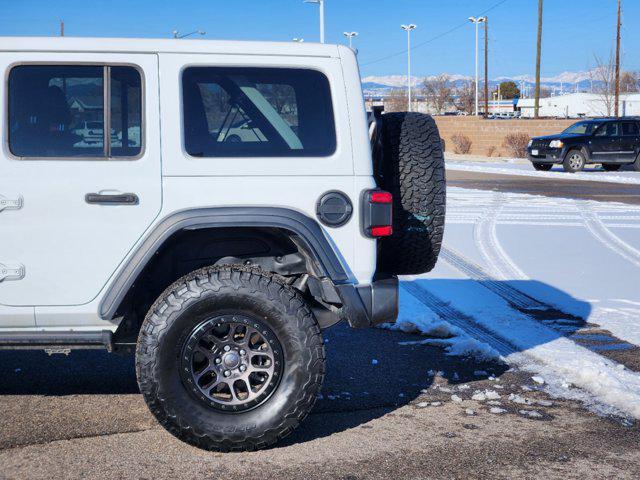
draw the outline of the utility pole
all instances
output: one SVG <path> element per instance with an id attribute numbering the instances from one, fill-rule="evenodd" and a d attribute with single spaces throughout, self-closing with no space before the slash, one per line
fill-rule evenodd
<path id="1" fill-rule="evenodd" d="M 621 0 L 618 0 L 617 15 L 617 28 L 616 43 L 615 76 L 615 106 L 614 113 L 617 118 L 619 115 L 619 108 L 620 86 L 620 50 L 621 36 L 620 32 L 621 28 Z"/>
<path id="2" fill-rule="evenodd" d="M 407 32 L 407 42 L 408 64 L 408 76 L 407 80 L 408 100 L 408 112 L 412 112 L 412 102 L 411 71 L 411 31 L 418 27 L 414 24 L 410 24 L 408 25 L 401 25 L 401 28 Z"/>
<path id="3" fill-rule="evenodd" d="M 479 112 L 479 85 L 478 54 L 478 34 L 479 24 L 486 21 L 486 17 L 481 17 L 477 18 L 473 17 L 469 17 L 469 21 L 475 24 L 475 115 L 477 116 Z"/>
<path id="4" fill-rule="evenodd" d="M 60 20 L 60 36 L 63 37 L 64 37 L 65 34 L 64 29 L 64 21 L 62 20 Z"/>
<path id="5" fill-rule="evenodd" d="M 485 17 L 484 29 L 485 31 L 485 49 L 484 53 L 485 55 L 484 62 L 485 60 L 484 74 L 484 85 L 485 107 L 485 117 L 488 116 L 489 110 L 489 100 L 488 95 L 489 90 L 488 69 L 488 17 Z"/>
<path id="6" fill-rule="evenodd" d="M 535 89 L 534 112 L 534 118 L 539 118 L 540 85 L 540 73 L 541 55 L 542 33 L 543 2 L 543 0 L 538 0 L 538 21 L 537 44 L 536 67 Z"/>

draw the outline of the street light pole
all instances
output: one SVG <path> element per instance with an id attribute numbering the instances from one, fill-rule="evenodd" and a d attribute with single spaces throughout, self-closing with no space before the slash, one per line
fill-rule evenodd
<path id="1" fill-rule="evenodd" d="M 412 99 L 411 76 L 411 31 L 418 27 L 414 24 L 410 24 L 408 25 L 401 25 L 401 28 L 407 32 L 407 42 L 408 64 L 408 77 L 407 81 L 408 99 L 408 111 L 411 112 L 412 110 Z"/>
<path id="2" fill-rule="evenodd" d="M 478 40 L 479 36 L 478 34 L 479 28 L 479 24 L 486 21 L 486 17 L 481 17 L 477 18 L 473 17 L 469 17 L 469 21 L 475 24 L 475 115 L 477 116 L 479 112 L 479 91 L 478 84 L 479 80 L 478 57 Z"/>
<path id="3" fill-rule="evenodd" d="M 324 10 L 324 0 L 304 0 L 304 3 L 318 4 L 319 8 L 320 35 L 320 43 L 325 43 L 325 39 Z"/>
<path id="4" fill-rule="evenodd" d="M 358 36 L 358 32 L 343 32 L 343 35 L 348 38 L 349 44 L 349 48 L 353 50 L 352 40 L 354 36 L 355 37 Z"/>

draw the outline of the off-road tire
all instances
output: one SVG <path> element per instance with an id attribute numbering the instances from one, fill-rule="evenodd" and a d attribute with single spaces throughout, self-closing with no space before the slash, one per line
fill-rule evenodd
<path id="1" fill-rule="evenodd" d="M 620 164 L 602 164 L 602 168 L 606 171 L 608 172 L 617 171 L 621 168 L 622 165 Z"/>
<path id="2" fill-rule="evenodd" d="M 325 353 L 320 329 L 314 316 L 298 293 L 276 276 L 254 269 L 238 266 L 205 267 L 181 278 L 165 290 L 150 309 L 140 331 L 136 352 L 136 369 L 139 387 L 149 408 L 161 425 L 181 440 L 203 449 L 221 451 L 241 451 L 261 449 L 270 446 L 293 431 L 307 415 L 313 406 L 322 384 L 325 370 Z M 183 345 L 191 332 L 206 319 L 219 313 L 232 314 L 237 311 L 256 317 L 272 330 L 282 347 L 283 367 L 278 386 L 265 401 L 254 408 L 240 413 L 220 412 L 194 396 L 186 387 L 178 370 Z"/>
<path id="3" fill-rule="evenodd" d="M 547 163 L 541 163 L 533 162 L 533 166 L 536 171 L 550 171 L 553 166 L 553 164 Z"/>
<path id="4" fill-rule="evenodd" d="M 426 273 L 434 268 L 440 251 L 444 232 L 446 193 L 445 166 L 441 140 L 435 121 L 429 115 L 409 112 L 383 114 L 380 119 L 379 141 L 374 144 L 374 172 L 380 187 L 393 194 L 393 235 L 379 241 L 379 271 L 397 275 Z"/>
<path id="5" fill-rule="evenodd" d="M 586 163 L 586 159 L 584 154 L 581 150 L 575 149 L 571 150 L 567 153 L 563 162 L 563 168 L 565 172 L 572 173 L 578 172 L 583 170 Z"/>

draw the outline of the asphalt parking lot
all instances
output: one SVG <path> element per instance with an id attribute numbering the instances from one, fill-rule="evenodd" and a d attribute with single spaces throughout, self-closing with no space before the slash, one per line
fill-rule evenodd
<path id="1" fill-rule="evenodd" d="M 251 477 L 288 479 L 451 478 L 640 478 L 640 427 L 637 422 L 594 414 L 577 401 L 551 397 L 529 374 L 498 362 L 448 356 L 442 348 L 420 343 L 424 336 L 377 329 L 356 331 L 342 324 L 325 331 L 328 375 L 313 412 L 295 433 L 270 450 L 243 454 L 224 454 L 202 451 L 180 442 L 156 424 L 138 392 L 132 360 L 98 351 L 73 352 L 69 357 L 26 351 L 0 351 L 0 479 L 68 478 L 242 478 Z M 564 181 L 556 186 L 531 178 L 449 171 L 449 185 L 465 188 L 556 196 L 638 203 L 637 186 L 614 185 L 603 190 L 597 182 Z M 637 362 L 627 362 L 633 371 Z"/>
<path id="2" fill-rule="evenodd" d="M 271 450 L 245 454 L 206 453 L 182 443 L 156 425 L 137 390 L 132 360 L 97 352 L 80 352 L 49 358 L 42 352 L 0 352 L 0 410 L 0 478 L 244 478 L 248 475 L 264 478 L 478 478 L 529 478 L 543 475 L 547 478 L 639 478 L 640 428 L 614 419 L 595 416 L 574 402 L 549 398 L 525 372 L 510 371 L 499 363 L 483 363 L 446 356 L 441 349 L 418 344 L 400 345 L 420 339 L 414 335 L 380 330 L 353 331 L 343 325 L 327 330 L 328 375 L 314 411 L 297 432 Z"/>
<path id="3" fill-rule="evenodd" d="M 633 205 L 640 205 L 640 188 L 634 184 L 625 184 L 601 181 L 593 181 L 571 180 L 571 174 L 561 174 L 565 177 L 561 179 L 515 175 L 496 174 L 479 172 L 455 170 L 447 170 L 447 185 L 465 188 L 540 195 L 550 197 L 556 197 L 613 202 L 618 202 Z M 602 172 L 592 172 L 595 178 Z"/>

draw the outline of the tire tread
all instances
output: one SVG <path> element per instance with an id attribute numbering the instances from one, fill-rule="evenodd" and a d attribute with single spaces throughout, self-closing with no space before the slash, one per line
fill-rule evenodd
<path id="1" fill-rule="evenodd" d="M 136 372 L 140 390 L 149 408 L 163 427 L 180 439 L 204 449 L 224 452 L 254 450 L 269 447 L 291 433 L 306 417 L 314 405 L 325 375 L 325 350 L 320 328 L 313 314 L 301 297 L 278 276 L 251 267 L 226 265 L 202 268 L 183 277 L 167 288 L 151 307 L 140 330 L 136 351 Z M 200 298 L 207 291 L 219 292 L 222 287 L 243 288 L 267 295 L 271 301 L 278 302 L 284 306 L 303 336 L 303 348 L 308 352 L 305 370 L 308 374 L 305 385 L 294 393 L 297 397 L 275 427 L 261 432 L 248 432 L 243 438 L 232 440 L 220 433 L 204 432 L 192 425 L 183 425 L 178 413 L 170 411 L 167 403 L 158 393 L 157 352 L 163 336 L 169 327 L 172 315 L 182 310 L 190 299 Z"/>

